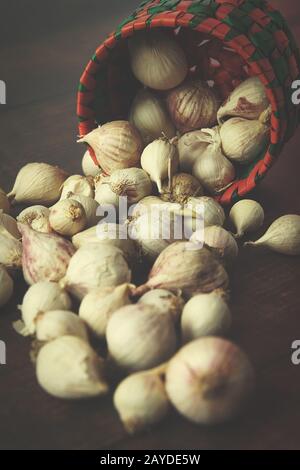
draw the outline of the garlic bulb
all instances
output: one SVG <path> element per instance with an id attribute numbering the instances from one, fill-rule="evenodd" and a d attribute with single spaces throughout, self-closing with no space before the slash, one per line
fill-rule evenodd
<path id="1" fill-rule="evenodd" d="M 225 213 L 221 205 L 211 197 L 203 196 L 204 197 L 192 198 L 187 199 L 187 206 L 196 217 L 197 213 L 197 208 L 201 208 L 201 214 L 197 214 L 203 216 L 204 222 L 204 227 L 215 225 L 223 226 L 225 222 Z"/>
<path id="2" fill-rule="evenodd" d="M 252 366 L 244 352 L 231 342 L 220 338 L 212 337 L 206 337 L 194 341 L 188 344 L 179 351 L 170 362 L 166 374 L 166 391 L 173 405 L 184 417 L 198 424 L 212 424 L 221 423 L 234 417 L 246 403 L 253 389 L 254 381 L 254 372 Z"/>
<path id="3" fill-rule="evenodd" d="M 190 131 L 213 126 L 217 123 L 217 118 L 218 102 L 212 90 L 204 83 L 199 80 L 193 80 L 183 84 L 169 92 L 167 98 L 168 109 L 175 126 L 180 132 L 185 133 Z"/>
<path id="4" fill-rule="evenodd" d="M 210 226 L 204 228 L 204 233 L 200 232 L 195 232 L 191 237 L 190 241 L 196 244 L 198 243 L 203 244 L 203 243 L 211 249 L 222 260 L 224 260 L 225 264 L 231 266 L 237 257 L 239 251 L 237 243 L 233 236 L 228 231 L 223 228 L 219 226 Z"/>
<path id="5" fill-rule="evenodd" d="M 11 236 L 9 237 L 0 233 L 0 264 L 7 268 L 9 273 L 13 274 L 15 270 L 22 268 L 22 243 Z"/>
<path id="6" fill-rule="evenodd" d="M 207 134 L 201 130 L 197 130 L 185 134 L 180 137 L 178 141 L 179 166 L 181 170 L 186 172 L 191 173 L 194 165 L 197 159 L 199 159 L 209 144 L 210 143 L 207 139 Z"/>
<path id="7" fill-rule="evenodd" d="M 105 337 L 107 325 L 110 318 L 117 310 L 124 306 L 131 304 L 130 298 L 131 290 L 131 284 L 124 284 L 113 288 L 97 289 L 87 294 L 82 300 L 79 311 L 79 315 L 86 323 L 94 335 L 101 337 Z"/>
<path id="8" fill-rule="evenodd" d="M 27 224 L 34 230 L 38 232 L 45 233 L 51 233 L 52 231 L 49 221 L 50 210 L 46 207 L 38 205 L 34 205 L 22 211 L 17 217 L 17 221 L 23 224 Z"/>
<path id="9" fill-rule="evenodd" d="M 85 177 L 81 175 L 72 175 L 65 181 L 62 187 L 61 200 L 67 199 L 70 193 L 87 197 L 94 198 L 94 189 L 91 181 L 92 181 L 89 177 Z"/>
<path id="10" fill-rule="evenodd" d="M 221 126 L 220 133 L 224 155 L 234 162 L 242 164 L 247 164 L 253 161 L 257 157 L 259 156 L 264 149 L 268 141 L 269 131 L 269 126 L 259 120 L 250 121 L 242 118 L 231 118 Z"/>
<path id="11" fill-rule="evenodd" d="M 92 397 L 108 393 L 108 386 L 104 377 L 104 362 L 85 341 L 74 336 L 63 336 L 47 343 L 41 349 L 38 354 L 36 367 L 37 379 L 41 387 L 49 394 L 59 398 L 68 399 L 78 399 Z"/>
<path id="12" fill-rule="evenodd" d="M 105 208 L 105 206 L 112 206 L 116 209 L 116 213 L 119 209 L 119 204 L 120 202 L 118 194 L 112 191 L 110 185 L 105 183 L 105 181 L 102 176 L 100 181 L 97 185 L 95 191 L 95 199 L 98 204 L 102 207 Z"/>
<path id="13" fill-rule="evenodd" d="M 244 81 L 237 87 L 232 92 L 224 104 L 219 108 L 217 116 L 220 124 L 227 116 L 235 117 L 242 117 L 248 119 L 258 119 L 261 113 L 269 107 L 269 103 L 264 86 L 258 77 L 251 77 Z"/>
<path id="14" fill-rule="evenodd" d="M 218 130 L 209 129 L 205 129 L 205 132 L 211 136 L 211 142 L 201 156 L 195 163 L 193 169 L 193 174 L 204 186 L 207 190 L 213 194 L 217 193 L 225 189 L 235 178 L 235 170 L 233 164 L 222 154 L 221 145 L 220 134 Z"/>
<path id="15" fill-rule="evenodd" d="M 111 174 L 114 170 L 138 166 L 143 145 L 139 132 L 127 121 L 113 121 L 97 128 L 79 140 L 78 143 L 87 143 L 93 148 L 99 164 L 106 174 Z"/>
<path id="16" fill-rule="evenodd" d="M 196 178 L 189 174 L 185 173 L 179 173 L 174 175 L 172 179 L 171 188 L 168 182 L 165 182 L 162 187 L 161 196 L 163 201 L 179 203 L 180 204 L 185 204 L 189 197 L 198 196 L 203 196 L 203 189 L 200 183 Z"/>
<path id="17" fill-rule="evenodd" d="M 257 247 L 261 246 L 269 249 L 281 254 L 288 255 L 300 255 L 300 215 L 286 215 L 279 218 L 273 222 L 265 234 L 259 239 L 257 241 L 245 243 L 245 246 Z"/>
<path id="18" fill-rule="evenodd" d="M 53 282 L 44 281 L 42 282 L 38 282 L 30 287 L 27 291 L 23 299 L 22 305 L 20 307 L 22 315 L 22 319 L 25 325 L 28 334 L 34 334 L 36 330 L 36 321 L 39 314 L 49 312 L 47 311 L 62 310 L 70 310 L 72 304 L 69 296 L 58 284 Z"/>
<path id="19" fill-rule="evenodd" d="M 228 332 L 232 322 L 231 314 L 227 304 L 222 295 L 216 291 L 206 294 L 199 294 L 191 298 L 184 307 L 181 319 L 181 327 L 183 339 L 185 343 L 204 336 L 222 336 Z"/>
<path id="20" fill-rule="evenodd" d="M 139 168 L 128 168 L 114 171 L 110 176 L 102 180 L 102 184 L 108 184 L 112 192 L 119 196 L 127 197 L 128 204 L 136 203 L 145 197 L 151 195 L 152 189 L 152 184 L 150 179 L 147 173 L 143 170 Z"/>
<path id="21" fill-rule="evenodd" d="M 63 238 L 55 234 L 49 234 L 37 232 L 33 230 L 25 224 L 18 223 L 18 228 L 22 235 L 23 247 L 23 254 L 22 258 L 23 274 L 26 282 L 30 285 L 34 284 L 40 281 L 48 281 L 57 282 L 65 275 L 69 262 L 75 251 L 75 249 L 71 243 Z"/>
<path id="22" fill-rule="evenodd" d="M 69 193 L 68 199 L 71 199 L 80 203 L 84 210 L 88 227 L 90 227 L 96 225 L 98 221 L 99 223 L 100 217 L 97 216 L 97 212 L 99 205 L 95 199 L 81 195 L 77 195 L 73 193 Z"/>
<path id="23" fill-rule="evenodd" d="M 22 168 L 17 175 L 13 189 L 8 195 L 8 198 L 14 203 L 35 204 L 50 205 L 54 203 L 59 199 L 61 192 L 61 188 L 68 175 L 67 173 L 58 167 L 43 163 L 29 163 Z"/>
<path id="24" fill-rule="evenodd" d="M 18 229 L 16 220 L 12 217 L 10 215 L 6 214 L 1 210 L 0 211 L 0 233 L 3 235 L 17 239 L 17 240 L 21 238 L 21 235 Z"/>
<path id="25" fill-rule="evenodd" d="M 155 307 L 159 312 L 164 313 L 171 314 L 171 315 L 176 323 L 179 320 L 184 306 L 184 301 L 182 297 L 178 294 L 176 295 L 168 290 L 162 289 L 154 289 L 144 294 L 139 300 L 138 303 Z"/>
<path id="26" fill-rule="evenodd" d="M 71 260 L 67 270 L 66 275 L 61 284 L 80 300 L 86 295 L 94 289 L 98 288 L 115 287 L 124 283 L 130 282 L 131 278 L 131 272 L 125 259 L 123 252 L 119 249 L 108 244 L 103 247 L 95 243 L 82 246 L 74 255 Z"/>
<path id="27" fill-rule="evenodd" d="M 50 210 L 50 214 L 49 219 L 50 225 L 55 232 L 66 237 L 71 237 L 85 228 L 87 224 L 87 219 L 85 211 L 82 205 L 77 201 L 73 199 L 64 199 L 56 203 Z"/>
<path id="28" fill-rule="evenodd" d="M 156 196 L 147 196 L 139 201 L 138 203 L 134 205 L 129 208 L 129 215 L 130 219 L 137 218 L 141 215 L 146 214 L 150 214 L 153 210 L 155 213 L 158 209 L 157 205 L 158 206 L 166 206 L 166 203 L 160 197 Z"/>
<path id="29" fill-rule="evenodd" d="M 83 174 L 86 176 L 90 176 L 94 177 L 98 175 L 100 170 L 99 166 L 96 165 L 92 159 L 92 158 L 88 150 L 84 153 L 84 155 L 82 161 L 82 166 Z"/>
<path id="30" fill-rule="evenodd" d="M 187 60 L 183 51 L 176 41 L 174 37 L 162 31 L 156 30 L 148 30 L 145 32 L 137 32 L 129 41 L 129 49 L 131 60 L 131 67 L 136 78 L 142 83 L 150 88 L 157 90 L 169 90 L 180 84 L 186 77 L 188 70 Z"/>
<path id="31" fill-rule="evenodd" d="M 184 296 L 189 297 L 201 292 L 206 293 L 219 288 L 226 289 L 228 285 L 228 276 L 224 268 L 210 251 L 205 248 L 199 249 L 195 249 L 195 245 L 190 242 L 179 241 L 172 244 L 161 253 L 154 264 L 150 273 L 147 283 L 141 286 L 136 289 L 136 295 L 141 295 L 151 289 L 160 288 L 175 291 L 181 290 Z"/>
<path id="32" fill-rule="evenodd" d="M 162 190 L 162 181 L 169 177 L 169 183 L 170 183 L 174 174 L 177 172 L 178 164 L 178 152 L 175 143 L 164 138 L 160 138 L 149 144 L 144 150 L 141 157 L 141 166 L 149 175 L 152 181 L 156 183 L 160 193 Z"/>
<path id="33" fill-rule="evenodd" d="M 133 103 L 131 108 L 129 121 L 138 129 L 143 139 L 145 145 L 149 144 L 152 141 L 159 138 L 163 134 L 170 139 L 176 135 L 176 131 L 166 110 L 162 101 L 158 97 L 148 90 L 142 89 L 138 93 Z"/>
<path id="34" fill-rule="evenodd" d="M 0 188 L 0 210 L 1 210 L 5 213 L 9 213 L 10 211 L 10 204 L 5 192 Z"/>
<path id="35" fill-rule="evenodd" d="M 49 311 L 38 314 L 36 318 L 36 338 L 40 341 L 51 341 L 62 336 L 75 336 L 82 339 L 88 343 L 88 336 L 87 329 L 84 322 L 74 312 L 63 310 L 56 310 L 54 311 Z"/>
<path id="36" fill-rule="evenodd" d="M 170 408 L 170 404 L 165 390 L 164 379 L 164 375 L 163 366 L 149 371 L 135 373 L 124 379 L 118 386 L 114 395 L 114 405 L 127 432 L 131 434 L 134 434 L 159 422 L 166 416 Z"/>
<path id="37" fill-rule="evenodd" d="M 241 238 L 247 233 L 253 232 L 258 230 L 263 224 L 264 220 L 264 211 L 262 207 L 257 201 L 245 199 L 238 202 L 233 206 L 231 210 L 229 215 L 229 219 L 235 228 L 236 230 L 235 238 Z"/>
<path id="38" fill-rule="evenodd" d="M 112 315 L 107 325 L 106 336 L 109 354 L 116 364 L 125 369 L 135 371 L 147 369 L 157 366 L 170 357 L 175 351 L 177 341 L 174 322 L 171 316 L 157 311 L 154 306 L 139 304 L 123 307 Z"/>
<path id="39" fill-rule="evenodd" d="M 4 267 L 4 266 L 0 265 L 0 308 L 7 304 L 11 297 L 12 297 L 14 288 L 14 284 L 12 279 Z"/>

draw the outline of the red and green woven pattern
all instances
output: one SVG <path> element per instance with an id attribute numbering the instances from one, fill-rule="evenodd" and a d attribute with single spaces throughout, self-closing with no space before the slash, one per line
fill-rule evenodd
<path id="1" fill-rule="evenodd" d="M 296 43 L 283 17 L 266 0 L 149 0 L 143 2 L 134 13 L 125 19 L 117 28 L 98 48 L 86 67 L 79 84 L 77 112 L 79 120 L 79 132 L 82 137 L 100 124 L 110 120 L 126 118 L 131 101 L 139 85 L 134 78 L 130 69 L 126 40 L 137 31 L 161 27 L 176 31 L 181 27 L 178 39 L 186 42 L 199 35 L 211 39 L 210 47 L 215 50 L 218 43 L 234 51 L 245 66 L 241 72 L 240 80 L 244 79 L 244 70 L 251 76 L 258 76 L 265 86 L 272 109 L 270 145 L 256 161 L 239 172 L 236 181 L 218 198 L 221 203 L 226 204 L 234 202 L 251 191 L 267 172 L 287 141 L 294 133 L 299 121 L 299 108 L 291 102 L 292 82 L 300 78 L 300 57 Z M 230 75 L 231 70 L 218 70 L 219 82 L 225 84 L 238 83 L 238 77 Z M 186 51 L 192 51 L 190 44 L 186 44 Z"/>

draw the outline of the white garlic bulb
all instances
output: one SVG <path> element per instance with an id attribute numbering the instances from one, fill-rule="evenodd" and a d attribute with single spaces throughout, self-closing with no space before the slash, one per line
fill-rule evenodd
<path id="1" fill-rule="evenodd" d="M 223 336 L 228 332 L 232 322 L 231 314 L 228 306 L 222 295 L 217 291 L 206 294 L 199 294 L 191 298 L 184 307 L 181 319 L 181 329 L 184 342 L 188 342 L 201 337 L 208 336 Z"/>
<path id="2" fill-rule="evenodd" d="M 85 322 L 95 336 L 101 337 L 105 337 L 107 325 L 110 318 L 117 310 L 124 306 L 131 304 L 130 296 L 131 290 L 131 284 L 124 284 L 113 288 L 97 289 L 87 294 L 82 300 L 79 311 L 79 315 Z"/>
<path id="3" fill-rule="evenodd" d="M 4 211 L 3 212 L 8 214 L 10 211 L 10 204 L 8 198 L 6 194 L 3 190 L 4 189 L 0 188 L 0 210 Z"/>
<path id="4" fill-rule="evenodd" d="M 209 129 L 205 129 L 206 133 L 211 135 L 211 143 L 206 148 L 199 159 L 196 160 L 193 169 L 193 174 L 204 186 L 210 193 L 215 194 L 225 189 L 235 178 L 235 169 L 231 162 L 226 158 L 222 152 L 221 145 L 220 134 L 218 130 Z"/>
<path id="5" fill-rule="evenodd" d="M 92 182 L 92 178 L 79 175 L 73 175 L 67 178 L 62 187 L 61 200 L 67 199 L 70 193 L 84 196 L 94 198 L 94 190 Z"/>
<path id="6" fill-rule="evenodd" d="M 112 121 L 114 122 L 107 123 L 93 130 L 78 141 L 80 143 L 87 143 L 92 147 L 95 153 L 98 163 L 106 174 L 110 175 L 114 170 L 138 166 L 143 145 L 141 137 L 138 131 L 127 121 Z"/>
<path id="7" fill-rule="evenodd" d="M 14 284 L 12 279 L 6 270 L 4 266 L 0 265 L 0 308 L 7 304 L 11 297 L 12 297 L 14 288 Z"/>
<path id="8" fill-rule="evenodd" d="M 248 119 L 258 119 L 262 112 L 268 108 L 269 104 L 264 85 L 258 77 L 250 77 L 234 89 L 224 104 L 219 108 L 217 116 L 220 123 L 228 116 L 235 117 L 242 117 Z"/>
<path id="9" fill-rule="evenodd" d="M 162 181 L 169 178 L 169 183 L 173 176 L 177 171 L 179 159 L 178 158 L 178 152 L 175 143 L 164 138 L 160 138 L 149 144 L 144 150 L 141 157 L 141 166 L 149 175 L 152 181 L 156 183 L 160 193 L 162 190 Z"/>
<path id="10" fill-rule="evenodd" d="M 99 166 L 96 165 L 93 160 L 88 150 L 84 153 L 84 155 L 82 161 L 82 166 L 83 174 L 86 176 L 90 176 L 94 177 L 98 175 L 100 170 Z"/>
<path id="11" fill-rule="evenodd" d="M 38 353 L 36 367 L 37 380 L 42 388 L 49 394 L 59 398 L 68 399 L 76 399 L 92 397 L 108 393 L 108 386 L 104 377 L 104 362 L 85 341 L 74 336 L 62 336 L 45 344 Z"/>
<path id="12" fill-rule="evenodd" d="M 142 89 L 138 93 L 134 100 L 131 108 L 129 121 L 138 129 L 146 145 L 152 141 L 159 138 L 163 134 L 170 139 L 176 135 L 176 131 L 166 110 L 162 101 L 154 94 L 148 90 Z"/>
<path id="13" fill-rule="evenodd" d="M 46 207 L 40 205 L 36 205 L 25 209 L 17 217 L 17 221 L 23 224 L 29 225 L 33 230 L 44 233 L 51 233 L 52 231 L 49 221 L 50 210 Z"/>
<path id="14" fill-rule="evenodd" d="M 173 357 L 168 366 L 166 376 L 166 391 L 173 405 L 184 417 L 198 424 L 212 424 L 221 423 L 234 417 L 246 403 L 253 389 L 254 381 L 254 372 L 252 366 L 244 352 L 231 342 L 220 338 L 212 337 L 205 337 L 194 341 L 186 345 Z"/>
<path id="15" fill-rule="evenodd" d="M 51 341 L 62 336 L 75 336 L 80 338 L 87 342 L 88 342 L 88 336 L 87 329 L 84 322 L 74 312 L 63 310 L 57 310 L 53 311 L 49 311 L 44 313 L 39 313 L 36 318 L 36 338 L 40 341 Z"/>
<path id="16" fill-rule="evenodd" d="M 133 434 L 141 431 L 161 421 L 167 414 L 170 408 L 170 404 L 165 390 L 164 379 L 164 366 L 148 371 L 135 373 L 124 379 L 118 386 L 114 395 L 114 405 L 127 432 Z"/>
<path id="17" fill-rule="evenodd" d="M 36 330 L 36 320 L 38 315 L 49 311 L 60 310 L 70 310 L 72 304 L 69 295 L 58 284 L 53 282 L 44 281 L 42 282 L 38 282 L 30 287 L 27 291 L 23 299 L 22 305 L 20 307 L 22 315 L 22 319 L 25 325 L 28 334 L 34 334 Z"/>
<path id="18" fill-rule="evenodd" d="M 141 215 L 146 214 L 150 214 L 153 210 L 155 213 L 158 209 L 157 205 L 158 206 L 162 206 L 166 207 L 166 203 L 160 197 L 156 196 L 147 196 L 139 201 L 138 203 L 134 205 L 129 208 L 129 215 L 130 219 L 137 218 Z"/>
<path id="19" fill-rule="evenodd" d="M 255 232 L 263 225 L 264 221 L 264 211 L 262 207 L 258 202 L 253 200 L 246 199 L 238 202 L 234 204 L 230 211 L 229 219 L 235 228 L 236 229 L 235 238 L 239 238 L 243 237 L 246 233 Z"/>
<path id="20" fill-rule="evenodd" d="M 217 121 L 218 102 L 212 90 L 204 83 L 199 80 L 195 80 L 186 82 L 169 92 L 167 98 L 167 104 L 171 117 L 176 128 L 183 133 L 203 128 L 208 128 L 214 126 Z"/>
<path id="21" fill-rule="evenodd" d="M 167 290 L 163 289 L 154 289 L 144 294 L 137 302 L 143 304 L 152 306 L 156 308 L 158 312 L 170 314 L 173 318 L 176 323 L 179 320 L 184 306 L 184 301 L 182 297 L 178 294 L 177 295 Z"/>
<path id="22" fill-rule="evenodd" d="M 203 232 L 195 232 L 191 237 L 190 241 L 196 244 L 204 244 L 210 248 L 215 254 L 229 266 L 234 262 L 238 255 L 239 249 L 236 241 L 230 232 L 219 226 L 208 226 L 210 227 L 205 227 Z"/>
<path id="23" fill-rule="evenodd" d="M 59 199 L 61 192 L 61 188 L 68 175 L 67 173 L 58 167 L 43 163 L 29 163 L 22 168 L 17 175 L 13 189 L 8 195 L 8 198 L 12 200 L 13 203 L 35 204 L 50 205 L 54 203 Z"/>
<path id="24" fill-rule="evenodd" d="M 83 246 L 75 253 L 70 262 L 64 279 L 62 280 L 61 285 L 65 287 L 80 300 L 86 295 L 94 289 L 98 288 L 115 287 L 121 284 L 130 282 L 131 278 L 131 272 L 125 259 L 123 252 L 119 249 L 113 246 L 109 245 L 102 246 L 96 243 L 92 243 Z"/>
<path id="25" fill-rule="evenodd" d="M 152 184 L 150 179 L 147 173 L 143 170 L 139 168 L 130 168 L 126 169 L 122 169 L 114 171 L 110 176 L 102 179 L 102 184 L 108 184 L 112 192 L 119 196 L 127 197 L 128 204 L 136 203 L 145 197 L 151 195 L 152 189 Z"/>
<path id="26" fill-rule="evenodd" d="M 188 70 L 187 60 L 183 51 L 176 41 L 174 37 L 162 31 L 156 30 L 148 30 L 145 32 L 137 32 L 129 41 L 129 48 L 131 60 L 131 67 L 136 78 L 142 83 L 150 88 L 157 90 L 169 90 L 180 84 L 186 77 Z"/>
<path id="27" fill-rule="evenodd" d="M 189 197 L 202 196 L 203 194 L 203 189 L 201 183 L 193 176 L 189 174 L 185 173 L 179 173 L 174 175 L 171 182 L 171 185 L 167 182 L 164 183 L 162 187 L 161 197 L 163 201 L 170 202 L 174 202 L 180 204 L 185 204 Z"/>
<path id="28" fill-rule="evenodd" d="M 245 246 L 256 247 L 264 247 L 281 254 L 293 256 L 296 255 L 300 255 L 300 215 L 286 215 L 275 220 L 263 236 L 254 242 L 249 242 L 245 243 Z"/>
<path id="29" fill-rule="evenodd" d="M 22 237 L 18 229 L 16 220 L 12 217 L 10 215 L 6 214 L 1 210 L 0 211 L 0 233 L 5 236 L 12 237 L 18 240 Z"/>
<path id="30" fill-rule="evenodd" d="M 225 213 L 221 205 L 211 197 L 203 196 L 204 197 L 192 198 L 187 199 L 187 207 L 193 212 L 194 216 L 199 215 L 203 216 L 204 224 L 205 227 L 215 225 L 223 226 L 225 222 Z M 198 213 L 200 209 L 201 214 Z"/>
<path id="31" fill-rule="evenodd" d="M 191 173 L 194 165 L 197 159 L 200 158 L 203 153 L 209 144 L 210 143 L 207 139 L 207 134 L 199 130 L 186 133 L 179 138 L 177 146 L 178 150 L 179 158 L 179 164 L 181 171 L 185 171 Z"/>
<path id="32" fill-rule="evenodd" d="M 128 370 L 136 371 L 146 369 L 157 366 L 170 357 L 175 352 L 177 340 L 173 318 L 169 315 L 157 311 L 155 307 L 149 305 L 137 304 L 123 307 L 112 315 L 107 326 L 106 335 L 108 350 L 112 359 L 121 367 Z"/>
<path id="33" fill-rule="evenodd" d="M 68 199 L 71 199 L 80 203 L 84 210 L 88 227 L 90 227 L 96 225 L 98 221 L 99 223 L 100 217 L 97 216 L 97 212 L 99 205 L 96 200 L 90 197 L 85 196 L 81 195 L 77 195 L 73 193 L 69 193 Z"/>
<path id="34" fill-rule="evenodd" d="M 0 233 L 0 264 L 7 268 L 8 272 L 12 274 L 17 270 L 22 269 L 22 243 L 13 237 L 11 236 L 9 237 Z"/>
<path id="35" fill-rule="evenodd" d="M 112 190 L 110 186 L 110 185 L 105 183 L 105 180 L 102 176 L 101 179 L 97 185 L 95 191 L 95 199 L 98 204 L 102 207 L 105 208 L 105 206 L 112 206 L 116 209 L 116 213 L 119 209 L 119 195 Z"/>
<path id="36" fill-rule="evenodd" d="M 50 214 L 49 219 L 50 225 L 55 232 L 66 237 L 71 237 L 85 228 L 87 224 L 87 219 L 85 211 L 82 205 L 77 201 L 73 199 L 67 199 L 61 200 L 53 206 L 50 210 Z"/>

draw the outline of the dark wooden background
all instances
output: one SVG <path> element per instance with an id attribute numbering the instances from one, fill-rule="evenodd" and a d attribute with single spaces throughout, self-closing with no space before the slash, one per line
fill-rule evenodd
<path id="1" fill-rule="evenodd" d="M 12 302 L 0 315 L 0 338 L 7 344 L 7 366 L 0 366 L 0 449 L 190 449 L 300 449 L 300 367 L 291 365 L 291 343 L 300 337 L 300 258 L 289 258 L 274 254 L 261 254 L 251 251 L 242 251 L 232 284 L 232 307 L 234 318 L 232 338 L 246 350 L 255 365 L 258 376 L 258 388 L 252 403 L 241 418 L 229 424 L 212 428 L 197 427 L 185 421 L 174 413 L 163 423 L 148 433 L 132 438 L 125 434 L 112 407 L 110 398 L 77 403 L 68 403 L 51 398 L 37 386 L 34 370 L 29 360 L 29 342 L 18 336 L 12 329 L 11 322 L 19 317 L 15 304 L 21 302 L 25 286 L 19 287 Z M 0 106 L 0 185 L 9 191 L 18 169 L 26 162 L 41 161 L 59 164 L 72 172 L 78 172 L 83 149 L 76 144 L 76 87 L 83 68 L 101 40 L 120 20 L 136 6 L 139 0 L 55 0 L 51 2 L 2 0 L 0 26 L 0 79 L 7 83 L 7 106 Z M 255 194 L 266 208 L 268 222 L 285 213 L 300 213 L 299 181 L 300 175 L 300 131 L 286 147 L 280 159 Z M 272 1 L 282 9 L 300 42 L 300 6 L 297 0 Z"/>

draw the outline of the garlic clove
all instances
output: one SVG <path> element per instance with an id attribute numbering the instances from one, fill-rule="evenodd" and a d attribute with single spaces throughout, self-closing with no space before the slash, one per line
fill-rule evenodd
<path id="1" fill-rule="evenodd" d="M 54 311 L 49 311 L 38 314 L 35 319 L 36 336 L 37 340 L 47 342 L 63 336 L 75 336 L 87 342 L 88 342 L 88 336 L 87 329 L 83 320 L 74 313 L 70 311 L 62 310 L 56 310 Z"/>
<path id="2" fill-rule="evenodd" d="M 204 222 L 204 227 L 215 225 L 223 226 L 225 222 L 225 213 L 221 205 L 216 201 L 212 198 L 207 196 L 201 196 L 203 197 L 191 198 L 187 199 L 187 207 L 193 214 L 195 217 L 197 214 L 197 208 L 202 207 L 202 214 Z"/>
<path id="3" fill-rule="evenodd" d="M 229 219 L 235 228 L 236 230 L 235 238 L 239 238 L 243 237 L 246 233 L 255 232 L 263 225 L 264 221 L 264 211 L 262 207 L 257 201 L 245 199 L 240 201 L 235 204 L 232 208 L 229 215 Z"/>
<path id="4" fill-rule="evenodd" d="M 79 399 L 92 397 L 102 395 L 108 393 L 108 386 L 104 377 L 104 362 L 85 341 L 74 336 L 63 336 L 47 343 L 41 349 L 38 354 L 36 368 L 37 379 L 40 385 L 46 392 L 55 397 L 66 399 Z"/>
<path id="5" fill-rule="evenodd" d="M 197 424 L 211 424 L 222 423 L 236 416 L 246 403 L 253 389 L 254 383 L 254 372 L 252 366 L 244 352 L 231 342 L 220 338 L 212 337 L 206 337 L 194 341 L 186 345 L 173 357 L 168 366 L 166 376 L 166 391 L 173 405 L 183 416 Z"/>
<path id="6" fill-rule="evenodd" d="M 70 310 L 72 305 L 71 299 L 65 290 L 62 289 L 57 283 L 45 281 L 38 282 L 30 287 L 27 291 L 23 299 L 23 302 L 20 308 L 22 315 L 22 319 L 25 325 L 28 334 L 34 334 L 36 331 L 36 322 L 38 315 L 49 311 L 62 310 Z"/>
<path id="7" fill-rule="evenodd" d="M 14 283 L 4 266 L 0 265 L 0 308 L 7 304 L 12 296 L 13 294 L 14 287 Z"/>
<path id="8" fill-rule="evenodd" d="M 170 186 L 168 182 L 165 182 L 162 187 L 161 196 L 162 200 L 168 202 L 174 202 L 180 204 L 185 204 L 189 197 L 203 196 L 203 189 L 200 182 L 193 176 L 189 174 L 185 173 L 179 173 L 173 176 L 171 186 Z"/>
<path id="9" fill-rule="evenodd" d="M 51 227 L 49 221 L 50 210 L 46 207 L 40 205 L 36 205 L 25 209 L 17 217 L 17 221 L 23 224 L 27 224 L 31 228 L 36 231 L 43 233 L 51 233 L 53 232 Z"/>
<path id="10" fill-rule="evenodd" d="M 67 173 L 58 167 L 43 163 L 29 163 L 20 170 L 15 181 L 12 191 L 8 194 L 8 198 L 14 203 L 35 204 L 50 205 L 54 203 L 59 199 L 61 192 L 61 187 L 67 177 Z"/>
<path id="11" fill-rule="evenodd" d="M 197 159 L 200 158 L 203 153 L 206 149 L 210 142 L 206 140 L 208 135 L 200 130 L 197 130 L 186 133 L 179 138 L 177 146 L 178 150 L 179 158 L 179 164 L 181 171 L 191 173 L 194 165 Z"/>
<path id="12" fill-rule="evenodd" d="M 132 70 L 136 78 L 142 83 L 148 87 L 157 90 L 169 90 L 180 84 L 186 77 L 188 70 L 186 58 L 183 51 L 176 41 L 174 37 L 162 31 L 154 30 L 136 33 L 129 41 L 129 48 Z"/>
<path id="13" fill-rule="evenodd" d="M 195 232 L 192 236 L 190 240 L 193 243 L 202 245 L 203 243 L 213 251 L 220 259 L 224 261 L 226 265 L 231 266 L 236 259 L 239 251 L 237 243 L 233 236 L 228 231 L 223 228 L 219 226 L 210 226 L 204 228 L 204 232 Z"/>
<path id="14" fill-rule="evenodd" d="M 8 198 L 2 188 L 0 188 L 0 210 L 1 210 L 5 213 L 9 214 L 10 210 L 10 203 Z"/>
<path id="15" fill-rule="evenodd" d="M 227 304 L 222 295 L 218 291 L 205 294 L 199 294 L 191 298 L 184 307 L 181 319 L 181 329 L 184 342 L 188 342 L 206 336 L 223 336 L 228 332 L 232 322 L 231 314 Z"/>
<path id="16" fill-rule="evenodd" d="M 98 202 L 94 199 L 93 198 L 81 195 L 77 195 L 73 193 L 69 193 L 68 198 L 78 202 L 79 203 L 80 203 L 84 210 L 87 221 L 87 226 L 90 227 L 96 225 L 98 221 L 99 223 L 100 217 L 97 216 L 97 211 L 99 206 Z"/>
<path id="17" fill-rule="evenodd" d="M 159 312 L 169 314 L 173 317 L 174 321 L 176 322 L 180 319 L 184 305 L 184 301 L 180 294 L 175 294 L 167 290 L 163 289 L 153 289 L 142 296 L 138 301 L 138 303 L 155 307 Z"/>
<path id="18" fill-rule="evenodd" d="M 16 220 L 12 217 L 10 215 L 6 214 L 1 210 L 0 211 L 0 233 L 9 237 L 12 237 L 18 240 L 22 237 L 18 229 Z"/>
<path id="19" fill-rule="evenodd" d="M 53 206 L 50 210 L 49 220 L 51 228 L 57 233 L 63 236 L 67 237 L 71 237 L 85 228 L 87 224 L 87 219 L 85 211 L 83 206 L 77 201 L 73 199 L 67 199 L 61 200 Z"/>
<path id="20" fill-rule="evenodd" d="M 99 174 L 100 168 L 94 162 L 91 156 L 89 151 L 87 150 L 84 154 L 82 161 L 82 166 L 83 174 L 86 176 L 90 176 L 95 177 Z"/>
<path id="21" fill-rule="evenodd" d="M 10 274 L 12 274 L 17 270 L 22 269 L 22 243 L 11 236 L 3 235 L 0 231 L 0 265 L 4 265 Z"/>
<path id="22" fill-rule="evenodd" d="M 245 243 L 244 246 L 257 247 L 264 247 L 281 254 L 293 256 L 300 255 L 300 215 L 286 215 L 279 218 L 273 222 L 265 234 L 259 239 L 257 241 Z"/>
<path id="23" fill-rule="evenodd" d="M 93 198 L 94 196 L 94 189 L 90 179 L 91 178 L 80 175 L 73 175 L 66 179 L 62 186 L 61 200 L 67 199 L 70 193 L 77 194 L 75 195 L 80 195 Z"/>
<path id="24" fill-rule="evenodd" d="M 55 234 L 49 234 L 37 232 L 33 230 L 25 224 L 18 223 L 18 228 L 22 235 L 23 247 L 22 264 L 24 277 L 27 283 L 31 285 L 41 281 L 48 281 L 57 282 L 65 275 L 69 262 L 75 251 L 75 249 L 71 243 L 63 238 Z"/>
<path id="25" fill-rule="evenodd" d="M 145 197 L 151 195 L 152 189 L 152 184 L 150 179 L 147 173 L 143 170 L 139 168 L 128 168 L 114 171 L 111 176 L 103 180 L 103 184 L 108 184 L 113 192 L 118 196 L 122 196 L 127 198 L 128 204 L 133 204 L 138 202 Z"/>

